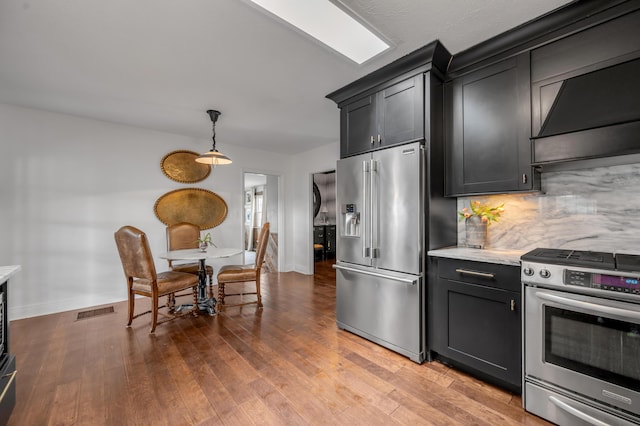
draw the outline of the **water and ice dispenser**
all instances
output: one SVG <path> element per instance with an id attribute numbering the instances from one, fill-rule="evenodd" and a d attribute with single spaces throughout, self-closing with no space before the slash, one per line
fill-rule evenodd
<path id="1" fill-rule="evenodd" d="M 360 237 L 360 213 L 357 208 L 356 204 L 342 204 L 341 214 L 343 226 L 343 237 Z"/>

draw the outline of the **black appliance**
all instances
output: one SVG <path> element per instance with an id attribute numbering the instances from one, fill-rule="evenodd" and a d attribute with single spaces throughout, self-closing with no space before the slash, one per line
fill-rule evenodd
<path id="1" fill-rule="evenodd" d="M 524 371 L 523 404 L 526 410 L 558 424 L 631 425 L 640 423 L 640 312 L 640 255 L 539 248 L 521 256 L 521 278 L 524 285 Z"/>

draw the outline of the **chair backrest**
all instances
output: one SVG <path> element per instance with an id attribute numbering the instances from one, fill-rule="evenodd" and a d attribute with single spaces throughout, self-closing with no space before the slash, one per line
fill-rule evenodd
<path id="1" fill-rule="evenodd" d="M 122 226 L 114 235 L 117 247 L 123 267 L 127 279 L 132 278 L 141 278 L 155 281 L 157 277 L 155 266 L 146 234 L 140 230 L 132 226 Z"/>
<path id="2" fill-rule="evenodd" d="M 258 239 L 258 245 L 256 253 L 255 267 L 259 272 L 263 263 L 267 248 L 270 232 L 270 222 L 265 222 L 262 227 Z"/>
<path id="3" fill-rule="evenodd" d="M 200 230 L 199 226 L 191 223 L 181 222 L 168 226 L 166 230 L 167 250 L 176 250 L 198 248 L 198 240 L 200 237 Z"/>

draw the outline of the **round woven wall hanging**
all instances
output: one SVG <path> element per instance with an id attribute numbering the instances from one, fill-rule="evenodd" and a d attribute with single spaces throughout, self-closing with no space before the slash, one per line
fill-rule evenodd
<path id="1" fill-rule="evenodd" d="M 215 227 L 221 224 L 226 219 L 228 208 L 226 203 L 220 196 L 213 192 L 208 190 L 197 188 L 186 188 L 171 191 L 159 197 L 154 206 L 154 210 L 156 215 L 161 222 L 168 226 L 180 222 L 186 222 L 196 224 L 202 229 L 207 229 Z"/>
<path id="2" fill-rule="evenodd" d="M 169 153 L 163 157 L 160 164 L 163 172 L 166 176 L 175 181 L 182 183 L 193 183 L 201 181 L 208 177 L 211 171 L 211 166 L 207 164 L 199 163 L 194 160 L 200 155 L 196 152 L 185 150 L 178 150 Z"/>

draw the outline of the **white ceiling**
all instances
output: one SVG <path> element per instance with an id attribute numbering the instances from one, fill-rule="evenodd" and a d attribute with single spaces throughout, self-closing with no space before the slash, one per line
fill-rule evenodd
<path id="1" fill-rule="evenodd" d="M 226 143 L 284 153 L 296 153 L 339 140 L 339 116 L 337 107 L 325 95 L 438 38 L 453 54 L 569 2 L 565 0 L 346 0 L 341 1 L 393 45 L 393 48 L 360 66 L 338 54 L 245 0 L 5 0 L 0 2 L 0 102 L 109 121 L 183 135 L 202 140 L 202 152 L 210 149 L 211 123 L 205 111 L 212 108 L 223 112 L 216 126 L 218 147 L 222 152 Z"/>

